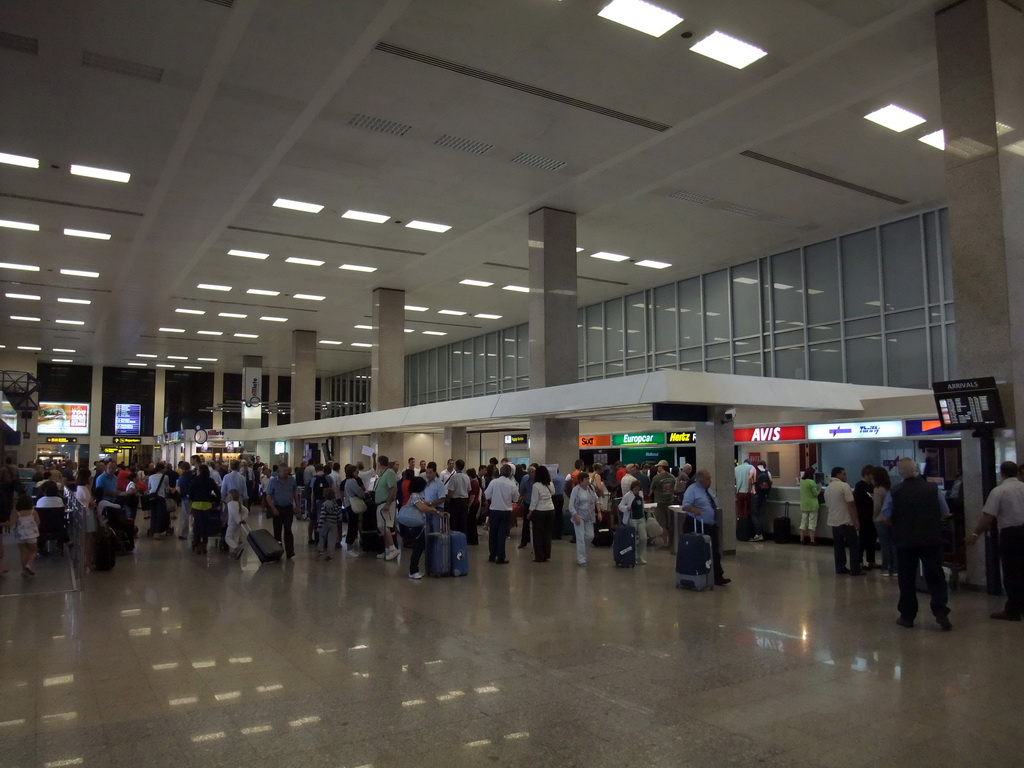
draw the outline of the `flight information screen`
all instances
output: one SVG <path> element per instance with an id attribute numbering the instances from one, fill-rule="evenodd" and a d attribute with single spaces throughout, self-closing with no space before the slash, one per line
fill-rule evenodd
<path id="1" fill-rule="evenodd" d="M 1005 426 L 1005 422 L 998 390 L 994 377 L 982 377 L 978 378 L 934 383 L 933 388 L 938 414 L 944 430 L 965 430 L 983 428 L 1000 428 Z"/>

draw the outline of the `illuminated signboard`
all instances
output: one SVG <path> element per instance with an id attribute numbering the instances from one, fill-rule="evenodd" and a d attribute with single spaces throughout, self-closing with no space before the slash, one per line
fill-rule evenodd
<path id="1" fill-rule="evenodd" d="M 611 444 L 611 435 L 589 435 L 587 436 L 580 436 L 579 441 L 579 448 L 590 448 L 598 446 L 607 446 Z"/>
<path id="2" fill-rule="evenodd" d="M 115 435 L 139 435 L 141 430 L 141 404 L 133 404 L 117 403 L 115 406 Z"/>
<path id="3" fill-rule="evenodd" d="M 905 424 L 906 436 L 920 436 L 933 435 L 940 436 L 944 434 L 942 421 L 938 419 L 925 420 L 919 419 L 914 420 L 906 420 Z"/>
<path id="4" fill-rule="evenodd" d="M 661 445 L 665 444 L 665 433 L 626 433 L 624 434 L 617 434 L 612 436 L 612 442 L 613 446 L 634 447 Z"/>
<path id="5" fill-rule="evenodd" d="M 904 437 L 903 421 L 881 421 L 879 422 L 842 423 L 835 423 L 811 425 L 807 426 L 807 439 L 817 441 L 848 440 Z"/>
<path id="6" fill-rule="evenodd" d="M 39 404 L 37 433 L 42 434 L 76 434 L 87 435 L 89 431 L 89 403 L 64 403 L 42 402 Z"/>
<path id="7" fill-rule="evenodd" d="M 528 443 L 528 434 L 506 434 L 504 437 L 504 445 L 524 445 Z"/>
<path id="8" fill-rule="evenodd" d="M 686 444 L 693 444 L 696 440 L 696 433 L 692 431 L 671 431 L 667 433 L 667 444 L 671 445 Z"/>
<path id="9" fill-rule="evenodd" d="M 47 437 L 45 442 L 48 444 L 73 444 L 77 443 L 77 437 Z"/>
<path id="10" fill-rule="evenodd" d="M 994 377 L 981 377 L 976 379 L 939 382 L 933 383 L 933 391 L 939 416 L 943 429 L 950 431 L 986 428 L 1001 428 L 1005 426 L 1005 420 L 1001 405 L 1000 397 Z"/>
<path id="11" fill-rule="evenodd" d="M 803 440 L 807 439 L 807 428 L 803 426 L 784 426 L 780 427 L 770 426 L 750 428 L 740 428 L 734 429 L 734 442 L 741 443 L 753 443 Z"/>
<path id="12" fill-rule="evenodd" d="M 141 445 L 142 441 L 141 437 L 114 437 L 113 442 L 118 445 Z"/>

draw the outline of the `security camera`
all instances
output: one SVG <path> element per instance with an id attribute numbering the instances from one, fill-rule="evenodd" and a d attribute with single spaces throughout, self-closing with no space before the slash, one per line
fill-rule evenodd
<path id="1" fill-rule="evenodd" d="M 736 413 L 736 408 L 731 408 L 724 411 L 722 418 L 722 422 L 723 424 L 731 422 L 735 419 Z"/>

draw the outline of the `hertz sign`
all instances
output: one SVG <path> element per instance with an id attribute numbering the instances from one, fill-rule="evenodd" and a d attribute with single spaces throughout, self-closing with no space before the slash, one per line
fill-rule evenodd
<path id="1" fill-rule="evenodd" d="M 671 432 L 667 433 L 667 444 L 671 445 L 684 444 L 693 444 L 696 440 L 696 434 L 691 431 L 684 431 L 680 432 Z"/>

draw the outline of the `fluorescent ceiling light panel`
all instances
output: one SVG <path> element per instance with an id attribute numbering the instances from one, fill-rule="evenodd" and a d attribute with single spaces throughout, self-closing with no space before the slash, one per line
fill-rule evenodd
<path id="1" fill-rule="evenodd" d="M 606 252 L 597 252 L 590 255 L 591 259 L 592 258 L 614 262 L 620 262 L 629 260 L 630 256 Z"/>
<path id="2" fill-rule="evenodd" d="M 738 69 L 743 68 L 767 55 L 765 51 L 741 40 L 734 38 L 719 31 L 715 32 L 692 46 L 690 50 Z"/>
<path id="3" fill-rule="evenodd" d="M 264 260 L 268 258 L 270 254 L 237 249 L 232 249 L 228 251 L 228 255 L 253 259 Z"/>
<path id="4" fill-rule="evenodd" d="M 197 361 L 204 362 L 218 362 L 218 358 L 199 357 L 198 356 Z"/>
<path id="5" fill-rule="evenodd" d="M 413 333 L 416 331 L 413 329 L 405 328 L 404 331 L 406 333 Z"/>
<path id="6" fill-rule="evenodd" d="M 65 269 L 61 269 L 60 274 L 68 276 L 72 276 L 90 278 L 97 278 L 101 275 L 98 272 L 85 270 Z"/>
<path id="7" fill-rule="evenodd" d="M 502 288 L 504 290 L 516 292 L 527 293 L 529 292 L 529 288 L 524 286 L 514 285 L 507 285 Z"/>
<path id="8" fill-rule="evenodd" d="M 354 326 L 355 329 L 366 330 L 373 330 L 372 326 L 360 324 Z"/>
<path id="9" fill-rule="evenodd" d="M 345 219 L 350 219 L 380 224 L 387 222 L 391 216 L 353 210 L 347 210 L 341 217 Z"/>
<path id="10" fill-rule="evenodd" d="M 40 227 L 36 224 L 0 219 L 0 227 L 30 231 L 39 231 Z"/>
<path id="11" fill-rule="evenodd" d="M 302 300 L 317 301 L 321 301 L 325 300 L 325 296 L 301 293 L 293 294 L 293 298 Z"/>
<path id="12" fill-rule="evenodd" d="M 267 296 L 278 296 L 280 292 L 278 291 L 259 289 L 251 288 L 246 290 L 247 294 Z"/>
<path id="13" fill-rule="evenodd" d="M 188 370 L 202 370 L 201 366 L 190 365 L 186 365 L 182 368 Z"/>
<path id="14" fill-rule="evenodd" d="M 274 207 L 289 209 L 309 213 L 318 213 L 325 207 L 322 205 L 280 198 L 273 203 Z"/>
<path id="15" fill-rule="evenodd" d="M 196 334 L 202 335 L 215 336 L 219 336 L 223 335 L 223 332 L 218 331 L 202 330 L 198 330 Z"/>
<path id="16" fill-rule="evenodd" d="M 176 366 L 172 364 L 159 363 L 154 364 L 156 367 L 173 369 Z"/>
<path id="17" fill-rule="evenodd" d="M 5 293 L 5 297 L 12 299 L 33 300 L 37 301 L 41 300 L 41 297 L 37 295 L 16 293 Z"/>
<path id="18" fill-rule="evenodd" d="M 656 269 L 663 269 L 673 266 L 669 263 L 653 260 L 641 260 L 636 263 L 638 266 Z"/>
<path id="19" fill-rule="evenodd" d="M 457 316 L 463 316 L 467 314 L 467 313 L 463 311 L 451 310 L 447 309 L 443 309 L 438 311 L 439 314 L 443 314 Z"/>
<path id="20" fill-rule="evenodd" d="M 368 348 L 373 346 L 373 344 L 369 343 L 359 342 L 355 342 L 350 345 L 350 346 Z"/>
<path id="21" fill-rule="evenodd" d="M 470 279 L 464 279 L 460 281 L 460 284 L 479 287 L 489 287 L 493 285 L 493 282 L 482 281 L 478 280 Z"/>
<path id="22" fill-rule="evenodd" d="M 259 338 L 259 334 L 243 333 L 233 333 L 234 337 L 241 338 L 245 338 L 254 339 Z"/>
<path id="23" fill-rule="evenodd" d="M 158 356 L 154 354 L 138 353 L 135 356 L 141 358 L 156 359 Z"/>
<path id="24" fill-rule="evenodd" d="M 749 285 L 759 284 L 757 279 L 748 277 L 738 277 L 733 279 L 733 282 Z"/>
<path id="25" fill-rule="evenodd" d="M 480 313 L 474 315 L 475 318 L 486 319 L 494 320 L 502 318 L 502 315 Z"/>
<path id="26" fill-rule="evenodd" d="M 926 122 L 924 118 L 894 104 L 892 104 L 868 114 L 864 118 L 897 132 L 901 132 Z"/>
<path id="27" fill-rule="evenodd" d="M 289 257 L 284 260 L 288 263 L 303 265 L 314 266 L 318 267 L 323 265 L 325 262 L 321 260 L 310 259 L 299 257 Z"/>
<path id="28" fill-rule="evenodd" d="M 55 322 L 59 324 L 81 326 L 85 324 L 84 321 L 65 319 L 55 319 L 54 323 Z"/>
<path id="29" fill-rule="evenodd" d="M 40 268 L 36 266 L 14 263 L 0 262 L 0 269 L 5 269 L 36 272 L 40 271 Z"/>
<path id="30" fill-rule="evenodd" d="M 75 175 L 123 183 L 129 182 L 131 173 L 109 170 L 81 165 L 73 164 L 70 167 L 70 174 Z"/>
<path id="31" fill-rule="evenodd" d="M 452 227 L 448 225 L 440 224 L 417 220 L 412 220 L 405 225 L 406 227 L 421 230 L 442 233 L 449 231 Z"/>
<path id="32" fill-rule="evenodd" d="M 423 331 L 423 335 L 442 336 L 447 335 L 447 333 L 445 332 L 435 331 L 431 331 L 427 330 L 429 331 Z"/>
<path id="33" fill-rule="evenodd" d="M 196 315 L 204 315 L 207 313 L 202 310 L 189 309 L 185 308 L 176 308 L 175 311 L 176 313 Z"/>
<path id="34" fill-rule="evenodd" d="M 40 318 L 36 317 L 28 316 L 11 315 L 10 320 L 33 322 L 40 322 Z"/>
<path id="35" fill-rule="evenodd" d="M 54 348 L 51 350 L 55 353 L 66 353 L 75 354 L 77 350 L 66 348 Z"/>
<path id="36" fill-rule="evenodd" d="M 63 231 L 64 235 L 85 238 L 103 240 L 110 240 L 112 235 L 105 233 L 82 230 L 65 228 Z"/>
<path id="37" fill-rule="evenodd" d="M 169 327 L 161 327 L 158 329 L 160 332 L 175 333 L 184 333 L 185 329 Z"/>
<path id="38" fill-rule="evenodd" d="M 187 361 L 189 358 L 186 356 L 182 356 L 168 355 L 167 358 L 168 360 Z"/>
<path id="39" fill-rule="evenodd" d="M 671 12 L 641 0 L 614 0 L 598 13 L 598 16 L 613 21 L 658 38 L 663 35 L 681 22 L 683 18 Z"/>
<path id="40" fill-rule="evenodd" d="M 0 163 L 31 168 L 39 168 L 39 161 L 35 158 L 0 152 Z"/>
<path id="41" fill-rule="evenodd" d="M 54 363 L 72 363 L 73 361 L 72 359 L 68 358 L 56 358 L 52 359 L 53 364 Z"/>
<path id="42" fill-rule="evenodd" d="M 222 312 L 218 313 L 218 317 L 241 319 L 247 319 L 247 314 L 234 313 L 228 312 Z"/>
<path id="43" fill-rule="evenodd" d="M 274 316 L 261 316 L 259 319 L 263 321 L 276 322 L 287 322 L 287 318 Z"/>
<path id="44" fill-rule="evenodd" d="M 137 367 L 148 367 L 148 364 L 143 362 L 128 362 L 127 364 L 128 366 Z"/>
<path id="45" fill-rule="evenodd" d="M 233 287 L 224 285 L 212 284 L 201 283 L 197 284 L 197 288 L 207 290 L 226 292 L 231 291 Z"/>
<path id="46" fill-rule="evenodd" d="M 56 300 L 60 303 L 63 303 L 81 305 L 91 305 L 91 300 L 72 298 L 60 297 Z"/>
<path id="47" fill-rule="evenodd" d="M 334 340 L 322 339 L 318 341 L 320 344 L 329 345 L 342 345 L 343 343 L 342 341 Z"/>
<path id="48" fill-rule="evenodd" d="M 428 311 L 429 308 L 420 306 L 412 305 L 405 305 L 404 308 L 407 311 L 421 312 Z"/>
<path id="49" fill-rule="evenodd" d="M 921 137 L 917 140 L 940 150 L 945 150 L 944 130 L 939 130 Z"/>
<path id="50" fill-rule="evenodd" d="M 41 347 L 31 346 L 22 346 L 18 345 L 17 349 L 27 351 L 41 351 Z"/>
<path id="51" fill-rule="evenodd" d="M 339 268 L 345 270 L 369 273 L 374 272 L 378 269 L 375 267 L 371 267 L 359 265 L 346 264 L 342 264 Z"/>

